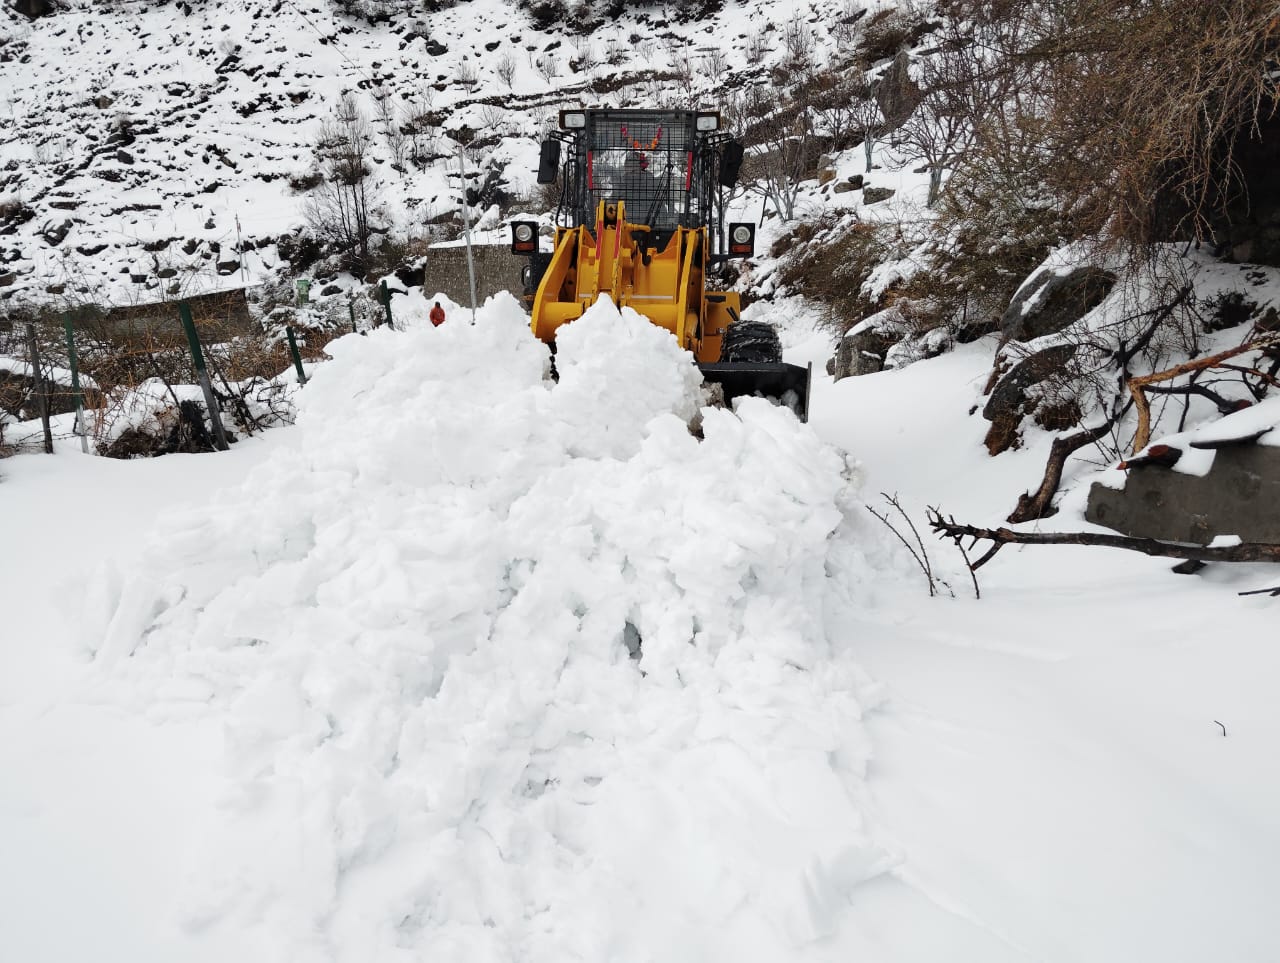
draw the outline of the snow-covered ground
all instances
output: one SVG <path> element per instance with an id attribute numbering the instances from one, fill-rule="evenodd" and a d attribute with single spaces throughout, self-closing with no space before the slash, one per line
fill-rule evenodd
<path id="1" fill-rule="evenodd" d="M 981 342 L 903 370 L 816 386 L 810 427 L 759 401 L 705 416 L 701 442 L 684 427 L 698 400 L 689 363 L 658 330 L 601 305 L 562 337 L 555 385 L 513 301 L 496 298 L 473 326 L 459 322 L 343 338 L 301 393 L 299 423 L 218 454 L 121 463 L 81 456 L 74 447 L 0 463 L 0 587 L 0 958 L 22 960 L 485 960 L 1268 961 L 1280 955 L 1269 906 L 1280 849 L 1277 810 L 1274 600 L 1234 594 L 1278 581 L 1265 566 L 1211 567 L 1193 578 L 1170 574 L 1169 562 L 1081 547 L 1006 549 L 982 571 L 979 602 L 951 545 L 928 541 L 932 561 L 957 597 L 928 598 L 920 571 L 865 508 L 896 492 L 920 526 L 926 503 L 975 522 L 997 521 L 1043 468 L 1044 444 L 990 459 L 980 444 L 987 423 L 967 412 L 988 371 L 991 345 Z M 790 323 L 792 360 L 825 359 L 826 339 Z M 1080 528 L 1081 485 L 1051 524 Z"/>

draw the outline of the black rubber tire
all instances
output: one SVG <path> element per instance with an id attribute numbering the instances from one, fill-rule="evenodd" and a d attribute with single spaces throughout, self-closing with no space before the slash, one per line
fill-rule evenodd
<path id="1" fill-rule="evenodd" d="M 782 359 L 782 351 L 779 337 L 775 328 L 768 323 L 756 321 L 738 321 L 728 326 L 723 337 L 720 360 L 724 362 L 745 363 L 779 363 Z"/>

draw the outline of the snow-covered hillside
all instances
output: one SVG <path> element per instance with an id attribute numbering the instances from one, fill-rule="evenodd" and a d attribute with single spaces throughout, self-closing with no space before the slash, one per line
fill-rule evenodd
<path id="1" fill-rule="evenodd" d="M 376 224 L 410 240 L 430 236 L 434 220 L 456 214 L 460 201 L 457 150 L 466 145 L 472 186 L 488 182 L 514 199 L 532 191 L 537 139 L 566 104 L 715 106 L 725 85 L 747 75 L 756 76 L 785 56 L 777 26 L 802 15 L 817 62 L 836 49 L 830 24 L 859 11 L 862 5 L 814 4 L 802 11 L 759 0 L 728 3 L 707 21 L 673 23 L 656 7 L 585 38 L 566 30 L 535 31 L 526 14 L 503 0 L 468 0 L 442 11 L 376 25 L 340 14 L 329 4 L 213 0 L 200 4 L 74 3 L 32 23 L 0 6 L 0 211 L 0 296 L 126 304 L 256 282 L 281 264 L 276 241 L 304 223 L 305 194 L 296 190 L 313 168 L 315 138 L 343 92 L 351 92 L 375 130 L 373 193 L 382 201 Z"/>

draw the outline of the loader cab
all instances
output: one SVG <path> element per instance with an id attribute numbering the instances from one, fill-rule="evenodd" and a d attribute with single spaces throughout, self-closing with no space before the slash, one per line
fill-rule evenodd
<path id="1" fill-rule="evenodd" d="M 661 250 L 678 228 L 707 228 L 713 258 L 729 256 L 729 240 L 724 227 L 724 206 L 719 187 L 731 185 L 741 159 L 741 148 L 720 130 L 720 116 L 714 112 L 629 109 L 584 109 L 561 111 L 559 131 L 543 144 L 538 181 L 545 184 L 561 179 L 561 193 L 556 215 L 557 224 L 568 229 L 584 226 L 593 231 L 600 202 L 623 201 L 629 221 L 649 227 L 645 244 Z"/>

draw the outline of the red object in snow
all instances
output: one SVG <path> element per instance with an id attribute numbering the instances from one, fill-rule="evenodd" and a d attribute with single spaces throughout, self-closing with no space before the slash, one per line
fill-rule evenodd
<path id="1" fill-rule="evenodd" d="M 445 312 L 439 302 L 435 302 L 433 307 L 429 314 L 429 318 L 433 326 L 440 326 L 445 320 Z"/>

